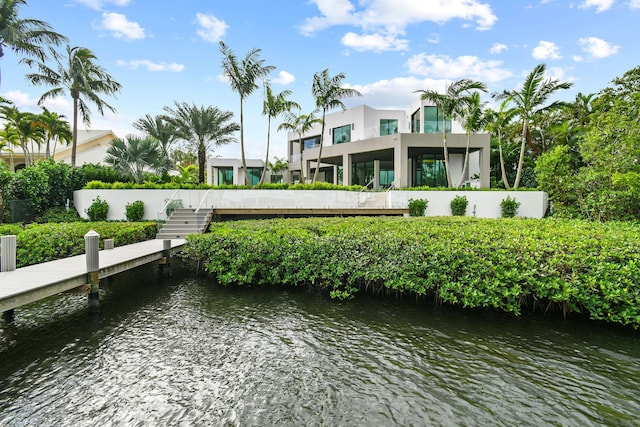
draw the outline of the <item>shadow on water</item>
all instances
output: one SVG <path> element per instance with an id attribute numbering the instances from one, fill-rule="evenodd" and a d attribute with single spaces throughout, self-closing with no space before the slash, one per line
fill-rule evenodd
<path id="1" fill-rule="evenodd" d="M 143 268 L 117 276 L 112 283 L 103 285 L 100 314 L 91 318 L 87 313 L 86 296 L 64 295 L 18 310 L 14 325 L 0 325 L 0 425 L 150 425 L 479 425 L 637 425 L 640 406 L 636 387 L 640 381 L 640 335 L 635 331 L 582 320 L 536 315 L 517 317 L 360 295 L 355 301 L 336 302 L 319 293 L 278 287 L 250 288 L 216 286 L 207 278 L 194 278 L 185 266 L 175 269 L 173 278 L 161 277 L 155 268 Z"/>

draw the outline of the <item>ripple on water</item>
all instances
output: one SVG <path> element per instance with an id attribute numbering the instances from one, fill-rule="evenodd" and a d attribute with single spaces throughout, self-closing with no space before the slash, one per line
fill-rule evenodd
<path id="1" fill-rule="evenodd" d="M 342 305 L 312 294 L 271 289 L 228 289 L 207 285 L 205 281 L 177 277 L 174 283 L 148 284 L 149 271 L 122 276 L 106 294 L 99 320 L 89 320 L 74 300 L 66 309 L 60 299 L 27 308 L 39 313 L 43 307 L 64 312 L 52 320 L 40 317 L 2 329 L 0 337 L 0 424 L 9 425 L 377 425 L 639 425 L 637 385 L 640 378 L 640 345 L 636 334 L 590 325 L 562 323 L 537 318 L 508 320 L 387 302 L 365 298 Z M 129 283 L 143 283 L 131 291 Z"/>

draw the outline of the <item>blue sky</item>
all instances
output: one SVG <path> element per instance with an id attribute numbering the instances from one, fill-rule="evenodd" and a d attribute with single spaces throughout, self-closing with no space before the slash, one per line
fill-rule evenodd
<path id="1" fill-rule="evenodd" d="M 239 99 L 223 79 L 218 41 L 223 40 L 240 57 L 253 48 L 262 48 L 261 57 L 278 69 L 269 77 L 275 92 L 289 89 L 306 114 L 314 109 L 310 88 L 313 74 L 328 67 L 331 74 L 346 73 L 345 85 L 360 90 L 364 97 L 344 100 L 347 106 L 366 104 L 375 108 L 404 109 L 418 96 L 412 92 L 419 89 L 442 89 L 445 83 L 467 77 L 485 82 L 491 91 L 517 88 L 525 75 L 539 63 L 546 62 L 549 76 L 574 83 L 574 88 L 559 95 L 559 99 L 572 101 L 576 93 L 598 92 L 623 73 L 640 64 L 640 0 L 489 0 L 270 0 L 221 1 L 185 0 L 28 0 L 20 16 L 44 20 L 70 39 L 70 45 L 87 47 L 97 55 L 99 62 L 123 87 L 117 98 L 108 100 L 119 112 L 101 117 L 94 108 L 91 129 L 113 129 L 121 138 L 134 131 L 131 124 L 146 114 L 160 114 L 175 101 L 215 106 L 233 112 L 239 121 Z M 46 88 L 30 86 L 23 77 L 28 70 L 11 51 L 0 60 L 2 75 L 0 94 L 14 101 L 21 109 L 38 111 L 37 100 Z M 266 145 L 267 119 L 261 115 L 263 91 L 259 88 L 245 103 L 246 154 L 252 158 L 263 158 Z M 286 157 L 286 134 L 272 132 L 271 156 Z M 46 104 L 51 109 L 72 118 L 71 99 L 55 99 Z M 239 143 L 215 149 L 213 156 L 240 157 Z"/>

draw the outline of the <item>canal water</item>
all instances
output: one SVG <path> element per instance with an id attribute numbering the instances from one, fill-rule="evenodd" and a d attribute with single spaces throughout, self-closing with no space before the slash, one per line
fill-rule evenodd
<path id="1" fill-rule="evenodd" d="M 171 279 L 163 278 L 151 267 L 121 274 L 103 288 L 101 314 L 91 318 L 86 311 L 86 296 L 65 294 L 17 311 L 16 323 L 0 325 L 0 426 L 167 426 L 171 425 L 344 426 L 541 426 L 640 425 L 640 333 L 597 323 L 540 316 L 518 318 L 367 297 L 344 303 L 332 301 L 317 293 L 277 288 L 224 288 L 179 269 Z"/>

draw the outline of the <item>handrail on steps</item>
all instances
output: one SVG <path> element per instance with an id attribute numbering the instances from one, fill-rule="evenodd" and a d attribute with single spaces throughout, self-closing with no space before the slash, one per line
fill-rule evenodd
<path id="1" fill-rule="evenodd" d="M 165 204 L 161 209 L 159 212 L 160 213 L 165 212 L 166 210 L 166 209 L 171 202 L 175 196 L 180 190 L 180 188 L 176 189 L 169 199 L 168 198 Z"/>
<path id="2" fill-rule="evenodd" d="M 203 197 L 200 202 L 195 211 L 195 214 L 198 214 L 200 209 L 201 209 L 203 202 L 205 202 L 205 200 L 207 200 L 209 192 L 212 190 L 208 189 Z"/>

